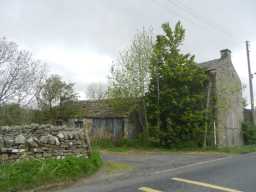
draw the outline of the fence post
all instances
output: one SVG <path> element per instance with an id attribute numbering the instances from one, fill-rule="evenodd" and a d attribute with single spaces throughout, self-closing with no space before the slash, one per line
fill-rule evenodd
<path id="1" fill-rule="evenodd" d="M 88 130 L 90 129 L 90 123 L 87 121 L 85 121 L 84 132 L 86 142 L 85 140 L 86 144 L 87 142 L 88 148 L 88 152 L 90 156 L 92 152 L 91 143 L 89 136 Z"/>

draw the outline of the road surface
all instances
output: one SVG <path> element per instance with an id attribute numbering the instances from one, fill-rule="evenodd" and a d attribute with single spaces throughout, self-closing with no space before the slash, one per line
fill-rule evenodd
<path id="1" fill-rule="evenodd" d="M 155 168 L 149 169 L 141 174 L 135 174 L 121 175 L 112 179 L 107 179 L 94 183 L 89 183 L 67 189 L 59 190 L 62 192 L 135 192 L 139 191 L 150 192 L 220 192 L 256 192 L 256 153 L 251 154 L 248 154 L 232 156 L 225 156 L 205 157 L 201 159 L 196 155 L 197 161 L 191 160 L 191 162 L 176 166 L 176 167 L 168 165 L 163 162 L 165 169 L 161 166 Z M 193 158 L 190 156 L 183 156 L 182 158 Z M 137 169 L 140 171 L 144 169 Z M 164 158 L 168 158 L 165 155 Z"/>

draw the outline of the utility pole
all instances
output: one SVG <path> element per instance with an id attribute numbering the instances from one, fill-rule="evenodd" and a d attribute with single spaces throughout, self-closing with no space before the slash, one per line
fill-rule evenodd
<path id="1" fill-rule="evenodd" d="M 157 102 L 158 110 L 157 123 L 157 127 L 159 133 L 160 131 L 160 76 L 159 78 L 160 74 L 160 69 L 161 61 L 158 61 L 157 70 Z"/>
<path id="2" fill-rule="evenodd" d="M 254 102 L 253 87 L 253 81 L 252 83 L 253 78 L 253 74 L 251 72 L 250 54 L 249 47 L 249 41 L 246 41 L 246 48 L 247 56 L 248 68 L 249 84 L 250 92 L 251 108 L 252 123 L 255 124 L 254 117 Z"/>

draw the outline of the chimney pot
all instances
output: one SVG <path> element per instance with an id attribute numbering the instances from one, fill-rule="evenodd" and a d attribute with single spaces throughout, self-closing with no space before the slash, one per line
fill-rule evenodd
<path id="1" fill-rule="evenodd" d="M 231 51 L 229 49 L 225 49 L 220 51 L 221 55 L 221 58 L 230 57 L 231 57 Z"/>

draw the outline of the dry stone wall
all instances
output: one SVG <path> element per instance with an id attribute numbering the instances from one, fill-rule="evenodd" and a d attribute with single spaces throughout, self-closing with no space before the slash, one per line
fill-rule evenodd
<path id="1" fill-rule="evenodd" d="M 14 161 L 19 159 L 40 158 L 54 158 L 61 159 L 68 155 L 75 155 L 79 156 L 83 155 L 88 156 L 89 153 L 87 137 L 85 136 L 85 132 L 83 128 L 69 128 L 65 126 L 39 125 L 37 124 L 30 124 L 32 125 L 16 126 L 10 127 L 8 126 L 0 127 L 0 161 L 3 162 Z"/>

